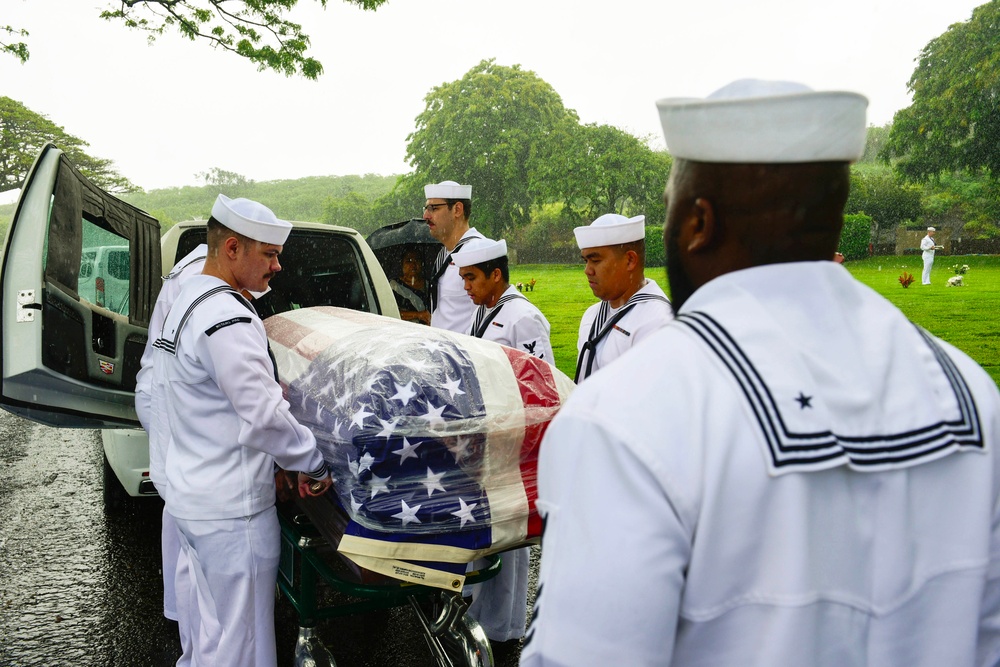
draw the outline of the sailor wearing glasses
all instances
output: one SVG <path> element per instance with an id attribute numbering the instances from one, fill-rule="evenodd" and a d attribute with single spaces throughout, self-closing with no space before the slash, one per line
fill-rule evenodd
<path id="1" fill-rule="evenodd" d="M 471 238 L 485 238 L 476 229 L 469 226 L 472 190 L 471 185 L 461 185 L 454 181 L 446 181 L 436 184 L 425 185 L 425 202 L 423 218 L 427 223 L 432 236 L 443 244 L 434 267 L 434 272 L 429 289 L 431 304 L 431 325 L 459 333 L 468 333 L 475 306 L 466 294 L 463 281 L 459 274 L 458 267 L 452 262 L 451 254 L 458 251 Z"/>

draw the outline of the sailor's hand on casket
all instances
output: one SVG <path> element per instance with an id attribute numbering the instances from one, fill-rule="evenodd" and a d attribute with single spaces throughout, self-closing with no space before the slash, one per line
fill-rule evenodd
<path id="1" fill-rule="evenodd" d="M 306 474 L 301 472 L 298 475 L 298 489 L 301 497 L 316 496 L 322 496 L 333 484 L 331 476 L 328 474 L 323 478 L 318 480 L 310 477 Z"/>

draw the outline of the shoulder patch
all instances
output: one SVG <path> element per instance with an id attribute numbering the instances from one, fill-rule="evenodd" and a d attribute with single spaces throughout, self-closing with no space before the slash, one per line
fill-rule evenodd
<path id="1" fill-rule="evenodd" d="M 209 328 L 205 331 L 205 335 L 210 336 L 222 329 L 235 324 L 242 323 L 249 323 L 253 320 L 249 317 L 242 316 L 229 319 L 218 323 Z"/>

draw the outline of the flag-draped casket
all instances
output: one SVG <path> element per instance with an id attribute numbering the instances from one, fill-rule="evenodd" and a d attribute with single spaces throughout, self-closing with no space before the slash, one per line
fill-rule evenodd
<path id="1" fill-rule="evenodd" d="M 348 309 L 321 307 L 295 310 L 268 318 L 265 324 L 277 364 L 279 377 L 295 418 L 312 430 L 333 474 L 336 511 L 347 516 L 338 550 L 365 570 L 451 589 L 461 585 L 465 565 L 482 556 L 520 545 L 540 536 L 541 525 L 535 509 L 538 446 L 548 424 L 572 389 L 572 381 L 549 364 L 523 352 L 469 336 Z"/>

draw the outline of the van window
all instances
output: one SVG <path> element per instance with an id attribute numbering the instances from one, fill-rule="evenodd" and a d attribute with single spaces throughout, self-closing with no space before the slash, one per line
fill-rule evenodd
<path id="1" fill-rule="evenodd" d="M 79 273 L 77 290 L 80 297 L 95 305 L 123 315 L 129 315 L 130 273 L 130 255 L 128 239 L 95 224 L 84 218 L 82 225 L 83 248 Z"/>
<path id="2" fill-rule="evenodd" d="M 380 313 L 371 277 L 363 260 L 358 244 L 351 236 L 333 231 L 293 228 L 278 259 L 283 269 L 270 280 L 271 291 L 254 304 L 262 318 L 290 310 L 313 306 L 334 306 L 369 312 Z M 182 258 L 199 244 L 205 242 L 206 232 L 204 227 L 187 229 L 178 240 L 175 260 Z"/>

